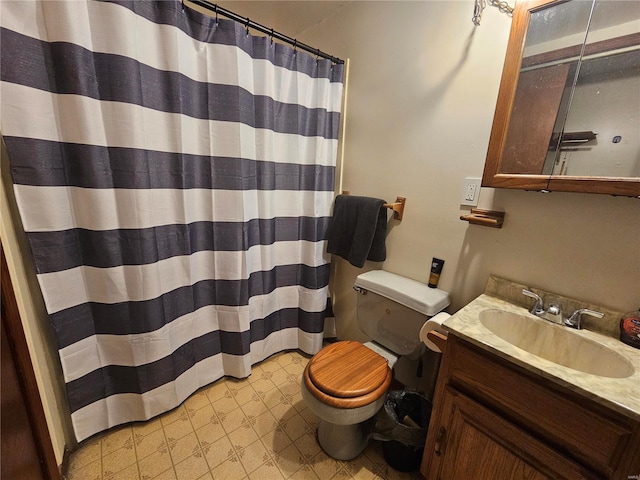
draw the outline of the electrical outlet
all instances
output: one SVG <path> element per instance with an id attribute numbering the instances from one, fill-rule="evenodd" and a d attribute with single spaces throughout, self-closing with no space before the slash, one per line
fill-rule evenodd
<path id="1" fill-rule="evenodd" d="M 481 179 L 479 178 L 466 177 L 464 181 L 462 194 L 461 201 L 461 205 L 472 206 L 478 206 L 478 198 L 480 193 L 480 189 Z"/>
<path id="2" fill-rule="evenodd" d="M 474 183 L 468 183 L 466 187 L 465 197 L 464 200 L 467 201 L 474 201 L 476 193 L 476 184 Z"/>

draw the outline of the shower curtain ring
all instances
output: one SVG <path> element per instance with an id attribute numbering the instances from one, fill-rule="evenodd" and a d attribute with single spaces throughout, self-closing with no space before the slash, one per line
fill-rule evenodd
<path id="1" fill-rule="evenodd" d="M 215 24 L 217 27 L 219 23 L 218 14 L 218 6 L 219 5 L 215 4 L 214 5 L 215 20 Z"/>
<path id="2" fill-rule="evenodd" d="M 246 19 L 245 27 L 246 29 L 246 34 L 249 35 L 249 28 L 250 20 L 248 16 Z"/>
<path id="3" fill-rule="evenodd" d="M 274 28 L 271 28 L 270 38 L 271 42 L 272 46 L 274 42 Z"/>
<path id="4" fill-rule="evenodd" d="M 297 43 L 297 39 L 294 39 L 294 44 L 293 46 L 294 54 L 296 53 L 297 45 L 298 41 Z"/>

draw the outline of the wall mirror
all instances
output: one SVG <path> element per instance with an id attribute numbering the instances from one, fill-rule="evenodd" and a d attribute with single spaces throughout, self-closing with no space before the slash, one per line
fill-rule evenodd
<path id="1" fill-rule="evenodd" d="M 521 0 L 516 4 L 489 145 L 482 185 L 492 187 L 613 194 L 640 197 L 640 2 L 636 0 Z"/>

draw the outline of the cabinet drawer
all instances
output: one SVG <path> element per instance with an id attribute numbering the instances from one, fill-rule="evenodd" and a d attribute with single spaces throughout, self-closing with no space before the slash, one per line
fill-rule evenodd
<path id="1" fill-rule="evenodd" d="M 527 375 L 526 371 L 495 358 L 462 342 L 457 342 L 456 348 L 451 351 L 455 358 L 451 363 L 452 367 L 449 376 L 449 384 L 534 434 L 567 455 L 608 476 L 616 467 L 633 434 L 633 428 L 626 422 L 624 417 L 616 418 L 604 413 L 604 408 L 589 400 L 570 393 L 560 393 L 559 388 L 547 380 Z"/>

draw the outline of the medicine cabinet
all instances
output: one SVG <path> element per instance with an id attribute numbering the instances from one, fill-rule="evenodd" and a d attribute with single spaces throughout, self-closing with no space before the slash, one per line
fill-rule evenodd
<path id="1" fill-rule="evenodd" d="M 609 194 L 640 197 L 640 3 L 636 0 L 519 0 L 515 7 L 482 183 L 486 187 Z"/>

